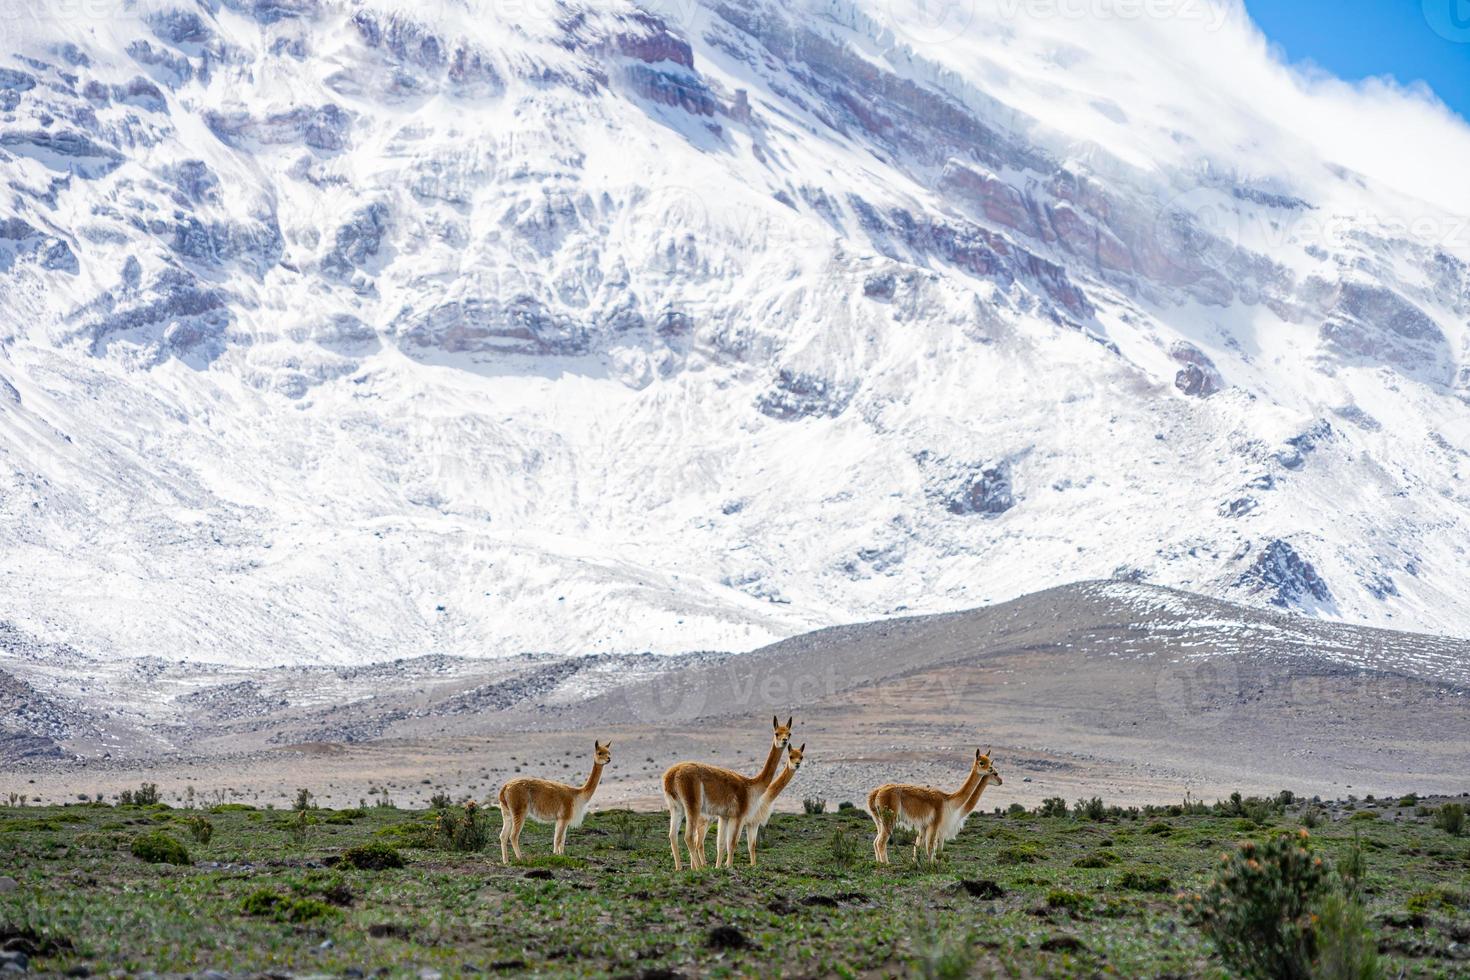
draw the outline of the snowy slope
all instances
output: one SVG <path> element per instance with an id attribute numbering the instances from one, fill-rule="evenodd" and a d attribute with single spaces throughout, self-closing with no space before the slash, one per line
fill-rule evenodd
<path id="1" fill-rule="evenodd" d="M 30 633 L 98 654 L 252 664 L 373 661 L 417 654 L 747 649 L 821 625 L 973 606 L 1084 578 L 1138 579 L 1353 622 L 1468 635 L 1470 404 L 1470 198 L 1453 162 L 1470 158 L 1470 130 L 1420 94 L 1303 78 L 1278 65 L 1238 9 L 1186 3 L 1172 19 L 1026 17 L 1027 4 L 855 0 L 387 4 L 376 0 L 139 0 L 92 19 L 50 13 L 5 37 L 0 84 L 0 611 Z"/>

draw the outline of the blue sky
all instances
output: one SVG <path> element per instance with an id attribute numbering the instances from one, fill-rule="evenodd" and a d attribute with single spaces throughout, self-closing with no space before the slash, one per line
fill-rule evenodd
<path id="1" fill-rule="evenodd" d="M 1250 15 L 1271 40 L 1283 48 L 1290 63 L 1312 62 L 1340 77 L 1355 80 L 1376 75 L 1391 75 L 1406 84 L 1420 79 L 1428 84 L 1443 101 L 1465 118 L 1470 120 L 1470 0 L 1245 0 Z"/>

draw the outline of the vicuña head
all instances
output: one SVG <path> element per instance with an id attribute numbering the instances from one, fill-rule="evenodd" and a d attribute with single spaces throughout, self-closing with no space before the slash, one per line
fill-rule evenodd
<path id="1" fill-rule="evenodd" d="M 781 725 L 777 716 L 773 714 L 773 747 L 777 749 L 786 748 L 791 739 L 794 717 L 789 717 L 785 725 Z"/>
<path id="2" fill-rule="evenodd" d="M 518 860 L 522 857 L 519 840 L 526 818 L 555 825 L 554 854 L 564 854 L 566 828 L 580 826 L 587 806 L 599 783 L 602 770 L 611 760 L 611 743 L 594 740 L 593 766 L 587 780 L 580 788 L 544 779 L 526 778 L 513 779 L 500 788 L 497 800 L 502 813 L 501 843 L 503 863 L 509 863 L 508 844 L 513 849 Z"/>

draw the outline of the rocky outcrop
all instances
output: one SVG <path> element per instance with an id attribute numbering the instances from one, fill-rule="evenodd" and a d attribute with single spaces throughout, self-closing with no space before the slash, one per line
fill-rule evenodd
<path id="1" fill-rule="evenodd" d="M 19 218 L 0 220 L 0 273 L 8 272 L 19 263 L 33 263 L 41 269 L 76 274 L 80 271 L 80 265 L 70 246 L 66 241 L 43 232 Z"/>
<path id="2" fill-rule="evenodd" d="M 943 506 L 950 514 L 961 515 L 997 516 L 1010 510 L 1016 505 L 1011 464 L 1007 461 L 966 461 L 925 451 L 915 457 L 923 476 L 926 495 L 931 500 Z"/>
<path id="3" fill-rule="evenodd" d="M 315 107 L 303 106 L 257 118 L 245 110 L 213 111 L 205 113 L 205 122 L 217 137 L 232 147 L 243 148 L 251 142 L 267 145 L 284 145 L 300 143 L 317 150 L 338 151 L 347 146 L 352 121 L 347 112 L 334 104 L 328 103 Z"/>
<path id="4" fill-rule="evenodd" d="M 1284 608 L 1332 604 L 1332 593 L 1313 565 L 1301 556 L 1292 545 L 1282 539 L 1273 539 L 1257 550 L 1247 569 L 1239 575 L 1234 584 L 1251 595 L 1263 599 L 1273 605 Z M 1237 555 L 1237 559 L 1248 559 L 1251 549 L 1248 545 L 1245 553 Z"/>
<path id="5" fill-rule="evenodd" d="M 1176 389 L 1188 396 L 1205 398 L 1222 390 L 1224 382 L 1213 361 L 1199 349 L 1181 340 L 1170 348 L 1170 357 L 1183 366 L 1175 376 L 1174 383 Z"/>
<path id="6" fill-rule="evenodd" d="M 838 384 L 814 374 L 783 368 L 777 374 L 770 387 L 757 398 L 756 409 L 765 416 L 782 421 L 790 421 L 811 417 L 836 417 L 846 409 L 854 394 L 854 387 Z"/>
<path id="7" fill-rule="evenodd" d="M 1325 349 L 1341 357 L 1388 365 L 1442 383 L 1449 382 L 1453 374 L 1454 359 L 1443 331 L 1428 314 L 1393 290 L 1380 285 L 1346 281 L 1337 287 L 1326 319 L 1321 325 L 1319 334 Z"/>

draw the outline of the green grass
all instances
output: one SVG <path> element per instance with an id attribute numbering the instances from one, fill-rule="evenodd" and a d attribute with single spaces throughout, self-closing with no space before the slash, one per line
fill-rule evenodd
<path id="1" fill-rule="evenodd" d="M 727 871 L 673 872 L 663 814 L 595 814 L 569 835 L 567 857 L 551 857 L 549 827 L 529 825 L 521 841 L 528 860 L 511 868 L 499 865 L 498 814 L 491 812 L 488 850 L 465 853 L 423 849 L 432 814 L 379 808 L 341 812 L 314 809 L 304 830 L 290 826 L 290 815 L 215 806 L 207 841 L 189 834 L 198 812 L 83 805 L 0 810 L 1 873 L 17 878 L 20 888 L 0 895 L 0 931 L 34 946 L 33 970 L 56 975 L 84 965 L 95 971 L 343 974 L 350 970 L 390 974 L 626 975 L 672 971 L 688 976 L 811 976 L 1226 977 L 1208 942 L 1185 922 L 1176 890 L 1199 891 L 1243 832 L 1237 815 L 1180 814 L 1164 822 L 1137 817 L 974 816 L 935 868 L 911 866 L 906 848 L 891 847 L 896 864 L 880 869 L 871 862 L 871 821 L 859 810 L 775 816 L 762 838 L 761 866 Z M 1346 854 L 1357 834 L 1365 856 L 1364 899 L 1391 976 L 1454 977 L 1467 969 L 1450 948 L 1470 941 L 1470 844 L 1410 815 L 1401 820 L 1323 822 L 1312 835 L 1329 864 Z M 132 855 L 134 840 L 158 832 L 188 843 L 190 865 L 153 864 Z M 348 849 L 388 844 L 406 865 L 379 868 L 380 848 L 344 862 Z M 1257 838 L 1295 828 L 1289 815 L 1249 832 Z"/>

